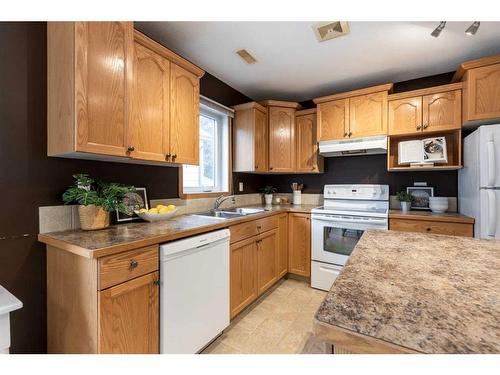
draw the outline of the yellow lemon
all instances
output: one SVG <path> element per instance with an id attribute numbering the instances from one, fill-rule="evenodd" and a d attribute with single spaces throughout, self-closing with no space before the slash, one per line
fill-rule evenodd
<path id="1" fill-rule="evenodd" d="M 176 206 L 174 205 L 168 205 L 167 207 L 169 211 L 172 211 L 176 209 Z"/>
<path id="2" fill-rule="evenodd" d="M 167 207 L 161 204 L 159 204 L 156 206 L 156 210 L 157 208 L 158 210 L 164 207 Z"/>
<path id="3" fill-rule="evenodd" d="M 139 213 L 144 213 L 148 211 L 147 209 L 143 208 L 142 207 L 139 211 Z"/>
<path id="4" fill-rule="evenodd" d="M 151 213 L 158 214 L 158 209 L 156 208 L 152 208 L 147 212 Z"/>
<path id="5" fill-rule="evenodd" d="M 169 211 L 167 207 L 163 207 L 159 209 L 158 212 L 160 214 L 167 213 Z"/>

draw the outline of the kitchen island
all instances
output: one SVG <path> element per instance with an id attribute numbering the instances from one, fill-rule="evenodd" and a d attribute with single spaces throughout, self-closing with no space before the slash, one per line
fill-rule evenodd
<path id="1" fill-rule="evenodd" d="M 451 236 L 391 231 L 366 231 L 353 252 L 342 272 L 336 280 L 316 314 L 314 323 L 316 336 L 325 342 L 333 345 L 335 353 L 500 353 L 500 241 L 493 241 Z"/>

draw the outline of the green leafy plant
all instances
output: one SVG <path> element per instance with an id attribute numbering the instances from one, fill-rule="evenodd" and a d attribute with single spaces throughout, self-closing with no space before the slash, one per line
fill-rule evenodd
<path id="1" fill-rule="evenodd" d="M 396 197 L 399 202 L 413 202 L 414 200 L 414 196 L 405 191 L 399 191 L 401 192 L 397 192 Z"/>
<path id="2" fill-rule="evenodd" d="M 261 190 L 265 195 L 266 193 L 266 195 L 275 193 L 278 190 L 272 186 L 268 185 L 261 189 Z"/>
<path id="3" fill-rule="evenodd" d="M 123 203 L 126 193 L 135 191 L 135 187 L 114 183 L 110 183 L 102 181 L 97 181 L 93 179 L 86 174 L 77 174 L 72 176 L 75 178 L 75 184 L 67 189 L 63 194 L 62 198 L 65 204 L 78 204 L 86 206 L 93 205 L 100 207 L 109 212 L 118 211 L 123 213 L 127 213 L 127 206 Z"/>

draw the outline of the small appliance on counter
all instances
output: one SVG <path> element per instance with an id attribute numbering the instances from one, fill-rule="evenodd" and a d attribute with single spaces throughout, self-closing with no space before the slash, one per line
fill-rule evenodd
<path id="1" fill-rule="evenodd" d="M 312 226 L 311 232 L 312 240 L 311 287 L 328 291 L 348 259 L 351 253 L 365 230 L 372 229 L 388 230 L 389 194 L 389 185 L 365 185 L 324 185 L 324 206 L 311 210 Z"/>
<path id="2" fill-rule="evenodd" d="M 500 124 L 481 126 L 471 134 L 464 138 L 463 156 L 464 168 L 458 171 L 458 201 L 459 213 L 475 218 L 474 236 L 478 238 L 491 239 L 500 239 Z"/>
<path id="3" fill-rule="evenodd" d="M 3 287 L 0 285 L 0 354 L 9 354 L 11 332 L 10 329 L 10 313 L 23 307 L 23 303 Z"/>

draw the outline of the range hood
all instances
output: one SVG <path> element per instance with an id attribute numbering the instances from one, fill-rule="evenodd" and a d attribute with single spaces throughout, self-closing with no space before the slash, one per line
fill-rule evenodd
<path id="1" fill-rule="evenodd" d="M 387 136 L 376 136 L 374 137 L 358 138 L 352 139 L 329 141 L 323 141 L 319 142 L 319 154 L 326 157 L 352 156 L 356 155 L 387 154 Z"/>

